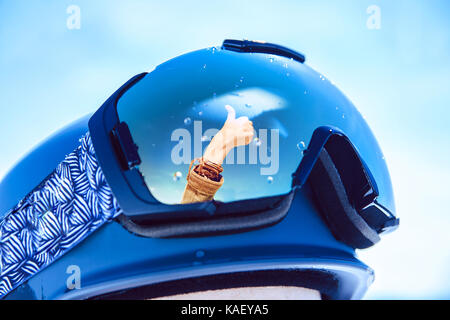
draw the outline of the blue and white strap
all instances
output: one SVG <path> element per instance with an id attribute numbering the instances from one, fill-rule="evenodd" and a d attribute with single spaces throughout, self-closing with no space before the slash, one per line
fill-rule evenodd
<path id="1" fill-rule="evenodd" d="M 63 160 L 51 175 L 47 178 L 14 208 L 10 211 L 0 223 L 0 299 L 4 296 L 67 252 L 94 231 L 108 221 L 119 215 L 121 211 L 98 163 L 89 133 L 80 139 L 80 146 Z"/>

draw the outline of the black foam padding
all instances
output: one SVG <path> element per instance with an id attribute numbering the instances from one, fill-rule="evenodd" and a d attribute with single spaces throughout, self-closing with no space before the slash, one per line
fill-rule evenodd
<path id="1" fill-rule="evenodd" d="M 285 286 L 292 286 L 318 290 L 321 294 L 323 299 L 336 299 L 339 288 L 339 281 L 333 274 L 325 270 L 301 270 L 292 269 L 288 270 L 267 270 L 240 272 L 210 275 L 206 276 L 169 281 L 114 292 L 91 298 L 97 300 L 126 300 L 130 299 L 135 300 L 149 299 L 174 295 L 211 290 L 215 290 L 248 287 Z"/>
<path id="2" fill-rule="evenodd" d="M 272 204 L 270 208 L 256 212 L 252 212 L 251 202 L 243 202 L 242 212 L 234 212 L 227 214 L 222 212 L 216 216 L 204 219 L 192 219 L 192 221 L 184 221 L 153 224 L 139 224 L 124 215 L 120 215 L 117 219 L 127 230 L 137 235 L 145 237 L 162 238 L 187 237 L 193 237 L 212 236 L 245 232 L 267 227 L 276 224 L 285 218 L 290 208 L 296 190 L 292 190 L 289 194 L 279 197 L 278 201 Z"/>
<path id="3" fill-rule="evenodd" d="M 338 171 L 331 158 L 325 148 L 321 152 L 320 156 L 313 169 L 309 178 L 312 189 L 316 197 L 316 201 L 321 210 L 321 212 L 334 236 L 339 240 L 351 246 L 351 247 L 360 249 L 369 247 L 377 243 L 380 239 L 376 231 L 372 229 L 358 213 L 349 201 L 345 188 Z"/>

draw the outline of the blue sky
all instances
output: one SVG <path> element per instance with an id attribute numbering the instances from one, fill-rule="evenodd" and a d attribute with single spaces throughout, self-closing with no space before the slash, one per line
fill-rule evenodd
<path id="1" fill-rule="evenodd" d="M 366 118 L 380 143 L 391 171 L 398 212 L 402 222 L 399 231 L 385 237 L 379 245 L 359 253 L 360 258 L 376 270 L 376 280 L 366 298 L 450 298 L 450 214 L 448 208 L 450 172 L 450 125 L 450 21 L 448 17 L 450 2 L 443 0 L 428 0 L 254 1 L 104 1 L 58 0 L 48 1 L 0 0 L 0 151 L 0 178 L 27 152 L 50 134 L 78 117 L 96 110 L 108 96 L 132 75 L 149 70 L 165 60 L 182 53 L 212 45 L 220 45 L 224 38 L 264 40 L 281 44 L 304 53 L 308 64 L 331 79 L 355 104 Z M 78 5 L 81 11 L 81 28 L 71 30 L 66 27 L 68 5 Z M 365 10 L 375 4 L 380 10 L 381 29 L 370 29 L 365 25 L 370 15 Z"/>

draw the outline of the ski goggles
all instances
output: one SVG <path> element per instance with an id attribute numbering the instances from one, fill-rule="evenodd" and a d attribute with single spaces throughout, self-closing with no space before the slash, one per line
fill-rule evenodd
<path id="1" fill-rule="evenodd" d="M 89 123 L 94 146 L 105 175 L 125 214 L 123 223 L 135 226 L 134 232 L 163 237 L 203 235 L 213 232 L 237 232 L 272 224 L 281 219 L 289 206 L 294 191 L 305 183 L 323 150 L 327 150 L 342 183 L 332 188 L 342 190 L 341 198 L 349 203 L 343 207 L 355 208 L 354 218 L 370 224 L 372 243 L 377 240 L 377 235 L 397 227 L 391 183 L 383 154 L 365 121 L 351 103 L 329 81 L 303 64 L 300 54 L 294 60 L 292 50 L 270 44 L 243 41 L 241 51 L 235 42 L 225 41 L 222 49 L 212 48 L 193 52 L 168 61 L 151 72 L 135 76 L 120 88 L 93 116 Z M 224 186 L 217 192 L 214 201 L 179 205 L 191 160 L 201 155 L 226 118 L 225 105 L 232 105 L 237 116 L 249 117 L 255 129 L 254 139 L 249 145 L 239 147 L 224 162 Z"/>

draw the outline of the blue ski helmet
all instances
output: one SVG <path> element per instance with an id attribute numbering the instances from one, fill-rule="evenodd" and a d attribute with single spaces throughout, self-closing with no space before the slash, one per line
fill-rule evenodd
<path id="1" fill-rule="evenodd" d="M 350 101 L 327 79 L 306 65 L 302 54 L 278 45 L 254 41 L 225 40 L 222 46 L 200 50 L 179 56 L 156 67 L 152 72 L 139 74 L 124 84 L 93 114 L 79 120 L 50 138 L 26 157 L 6 175 L 0 185 L 0 297 L 47 299 L 149 298 L 177 293 L 248 286 L 291 285 L 319 290 L 323 297 L 337 299 L 357 299 L 362 297 L 373 279 L 373 271 L 355 257 L 355 250 L 369 247 L 380 241 L 380 234 L 392 231 L 398 226 L 390 177 L 380 148 L 368 125 Z M 223 162 L 223 184 L 211 200 L 182 204 L 181 199 L 192 160 L 199 158 L 227 119 L 230 106 L 236 116 L 251 120 L 254 130 L 251 141 L 230 151 Z M 69 279 L 73 272 L 78 274 L 80 280 L 71 286 Z"/>

